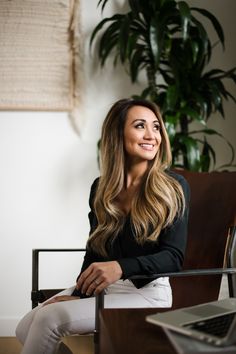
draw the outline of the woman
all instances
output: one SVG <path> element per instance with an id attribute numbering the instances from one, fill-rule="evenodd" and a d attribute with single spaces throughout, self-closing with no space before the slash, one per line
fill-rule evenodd
<path id="1" fill-rule="evenodd" d="M 171 163 L 171 153 L 169 141 L 161 115 L 155 104 L 143 100 L 121 99 L 113 105 L 107 115 L 103 124 L 101 140 L 101 177 L 92 184 L 89 202 L 91 210 L 89 214 L 89 219 L 91 228 L 84 260 L 80 274 L 77 279 L 76 286 L 63 292 L 32 311 L 22 319 L 17 328 L 16 333 L 23 346 L 22 354 L 32 354 L 71 353 L 60 341 L 61 337 L 71 334 L 92 332 L 95 326 L 94 315 L 94 295 L 106 288 L 105 307 L 170 307 L 172 303 L 171 289 L 168 278 L 158 278 L 154 281 L 141 279 L 129 280 L 132 275 L 141 275 L 177 271 L 181 269 L 186 243 L 189 192 L 187 183 L 183 177 L 167 170 Z"/>

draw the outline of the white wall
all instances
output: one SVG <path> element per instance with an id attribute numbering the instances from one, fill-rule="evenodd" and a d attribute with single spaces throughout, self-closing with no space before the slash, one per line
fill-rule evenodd
<path id="1" fill-rule="evenodd" d="M 31 253 L 33 248 L 72 248 L 85 246 L 88 230 L 88 195 L 91 182 L 99 173 L 96 160 L 96 142 L 99 137 L 101 123 L 110 105 L 117 99 L 141 91 L 138 87 L 132 87 L 127 76 L 122 69 L 114 70 L 112 65 L 107 65 L 103 70 L 99 70 L 88 53 L 88 41 L 92 28 L 101 19 L 100 12 L 96 7 L 97 0 L 81 0 L 82 26 L 85 43 L 85 47 L 83 100 L 81 106 L 81 116 L 84 120 L 81 137 L 75 133 L 66 113 L 44 112 L 0 112 L 0 229 L 1 246 L 0 251 L 0 336 L 13 335 L 16 323 L 23 314 L 31 308 L 30 296 L 31 286 Z M 78 256 L 51 255 L 43 256 L 41 286 L 63 287 L 72 285 L 79 271 Z M 208 2 L 199 0 L 197 5 L 215 9 L 217 17 L 222 20 L 227 40 L 226 44 L 228 48 L 224 58 L 215 65 L 230 67 L 234 65 L 235 53 L 235 32 L 233 15 L 235 10 L 235 0 L 208 0 Z M 223 125 L 219 123 L 220 131 L 234 142 L 235 128 L 235 106 L 230 103 L 227 107 L 228 116 Z M 115 6 L 122 2 L 117 0 L 109 6 Z M 107 8 L 104 15 L 109 15 L 111 10 Z"/>
<path id="2" fill-rule="evenodd" d="M 212 58 L 209 69 L 215 69 L 216 68 L 226 70 L 233 68 L 236 64 L 236 45 L 235 40 L 236 32 L 235 21 L 236 1 L 232 0 L 227 0 L 223 1 L 219 0 L 188 0 L 188 3 L 195 7 L 204 8 L 213 13 L 220 22 L 223 28 L 225 36 L 225 51 L 223 51 L 221 45 L 217 45 L 213 51 Z M 213 114 L 209 121 L 209 127 L 217 131 L 230 141 L 236 151 L 236 121 L 235 117 L 236 113 L 236 105 L 231 101 L 225 102 L 225 120 L 218 114 Z M 224 164 L 229 162 L 230 150 L 227 144 L 218 137 L 213 136 L 208 139 L 212 144 L 216 152 L 217 158 L 216 168 Z M 236 86 L 232 82 L 227 80 L 225 83 L 226 88 L 236 97 Z M 209 21 L 205 21 L 208 32 L 216 42 L 217 38 L 212 26 L 209 25 Z"/>

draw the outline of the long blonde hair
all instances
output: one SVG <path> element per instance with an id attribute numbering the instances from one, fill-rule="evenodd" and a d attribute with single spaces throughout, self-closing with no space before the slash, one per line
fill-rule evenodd
<path id="1" fill-rule="evenodd" d="M 156 116 L 159 122 L 162 141 L 157 154 L 153 160 L 149 162 L 149 167 L 142 179 L 140 188 L 133 200 L 130 212 L 131 223 L 138 243 L 142 244 L 147 241 L 155 241 L 158 237 L 162 229 L 170 225 L 176 216 L 181 216 L 184 210 L 185 202 L 182 188 L 178 182 L 167 173 L 165 171 L 170 167 L 172 158 L 169 139 L 164 124 L 162 117 L 158 108 L 155 104 L 146 100 L 123 99 L 116 102 L 109 111 L 104 121 L 102 129 L 100 152 L 100 160 L 101 176 L 98 184 L 94 201 L 94 210 L 98 221 L 98 225 L 91 235 L 88 241 L 88 246 L 101 255 L 107 256 L 106 245 L 108 241 L 112 242 L 122 229 L 126 218 L 125 213 L 115 204 L 115 199 L 119 194 L 124 186 L 126 170 L 126 158 L 124 146 L 124 127 L 128 111 L 131 107 L 138 106 L 143 106 L 149 108 Z"/>

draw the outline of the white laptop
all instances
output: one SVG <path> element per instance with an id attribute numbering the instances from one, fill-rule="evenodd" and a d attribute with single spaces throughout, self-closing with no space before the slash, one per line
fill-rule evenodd
<path id="1" fill-rule="evenodd" d="M 188 336 L 218 347 L 230 346 L 236 343 L 236 298 L 229 298 L 220 300 L 190 307 L 188 307 L 176 310 L 172 310 L 147 316 L 146 319 L 149 322 Z"/>

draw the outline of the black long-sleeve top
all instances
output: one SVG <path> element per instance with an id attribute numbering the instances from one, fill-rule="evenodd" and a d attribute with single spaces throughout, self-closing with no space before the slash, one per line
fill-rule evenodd
<path id="1" fill-rule="evenodd" d="M 189 204 L 189 187 L 187 182 L 184 177 L 173 172 L 168 173 L 177 180 L 182 187 L 185 196 L 186 206 L 183 216 L 175 219 L 172 225 L 162 230 L 156 241 L 148 241 L 141 245 L 136 242 L 135 237 L 129 216 L 127 216 L 125 224 L 122 231 L 118 235 L 112 243 L 108 250 L 108 257 L 106 258 L 87 248 L 83 264 L 81 270 L 81 274 L 92 262 L 99 262 L 115 260 L 120 264 L 122 271 L 122 279 L 126 279 L 133 275 L 150 275 L 154 273 L 161 273 L 179 271 L 182 267 L 186 245 Z M 94 210 L 93 203 L 99 179 L 97 178 L 92 185 L 90 194 L 89 203 L 91 209 L 89 213 L 89 220 L 91 229 L 90 234 L 93 232 L 97 225 L 97 219 Z M 132 281 L 138 289 L 152 280 L 146 279 L 138 279 Z"/>

